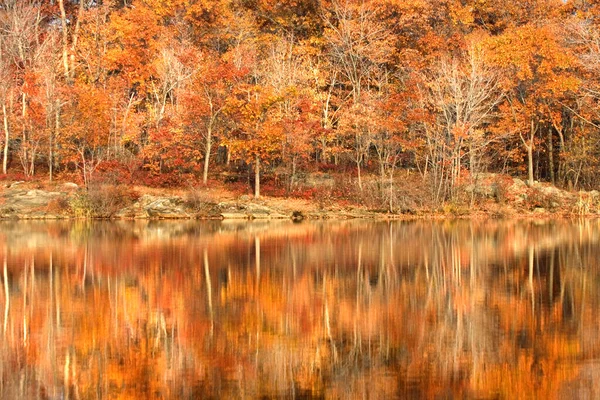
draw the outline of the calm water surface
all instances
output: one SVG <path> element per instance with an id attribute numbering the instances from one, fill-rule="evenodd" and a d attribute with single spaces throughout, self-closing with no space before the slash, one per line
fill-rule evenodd
<path id="1" fill-rule="evenodd" d="M 0 222 L 0 399 L 154 399 L 322 398 L 333 399 L 431 399 L 600 398 L 600 221 L 567 222 L 384 222 L 246 223 L 150 222 L 70 223 Z"/>

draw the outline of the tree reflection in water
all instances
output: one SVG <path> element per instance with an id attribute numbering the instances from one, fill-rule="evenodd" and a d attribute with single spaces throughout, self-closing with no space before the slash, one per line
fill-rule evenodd
<path id="1" fill-rule="evenodd" d="M 0 398 L 313 398 L 595 398 L 600 396 L 599 329 L 600 298 L 595 290 L 600 277 L 600 223 L 588 220 L 577 222 L 472 222 L 468 221 L 263 223 L 136 222 L 68 223 L 5 222 L 0 225 L 2 339 L 0 343 Z"/>

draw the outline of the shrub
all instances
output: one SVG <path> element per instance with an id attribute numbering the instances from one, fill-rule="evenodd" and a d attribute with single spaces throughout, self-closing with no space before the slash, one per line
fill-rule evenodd
<path id="1" fill-rule="evenodd" d="M 1 178 L 5 180 L 16 182 L 17 181 L 29 181 L 33 179 L 33 177 L 26 175 L 24 172 L 20 171 L 13 171 L 9 170 L 6 175 L 0 175 Z"/>
<path id="2" fill-rule="evenodd" d="M 131 175 L 125 166 L 120 162 L 116 160 L 107 160 L 101 162 L 97 167 L 93 178 L 94 182 L 116 185 L 121 184 L 129 183 L 131 180 Z"/>
<path id="3" fill-rule="evenodd" d="M 332 196 L 331 191 L 326 188 L 315 188 L 315 191 L 313 193 L 313 199 L 321 210 L 332 205 L 333 204 L 333 200 Z"/>
<path id="4" fill-rule="evenodd" d="M 465 205 L 461 203 L 451 202 L 446 202 L 442 207 L 442 212 L 447 215 L 460 216 L 464 216 L 469 214 L 470 212 L 470 208 Z"/>
<path id="5" fill-rule="evenodd" d="M 556 205 L 560 203 L 558 198 L 554 195 L 545 193 L 540 190 L 534 187 L 530 192 L 527 199 L 527 204 L 530 209 L 534 209 L 540 207 L 546 209 L 552 209 L 556 208 Z"/>
<path id="6" fill-rule="evenodd" d="M 155 173 L 146 171 L 140 171 L 140 176 L 141 184 L 150 187 L 169 188 L 180 187 L 195 181 L 198 179 L 192 174 L 183 174 L 176 172 Z"/>
<path id="7" fill-rule="evenodd" d="M 216 204 L 213 197 L 207 191 L 200 188 L 192 187 L 187 192 L 185 198 L 185 206 L 189 209 L 198 214 L 204 214 L 209 212 L 213 207 Z"/>
<path id="8" fill-rule="evenodd" d="M 581 215 L 597 214 L 600 213 L 600 198 L 590 193 L 579 192 L 578 197 L 574 205 L 574 213 Z"/>
<path id="9" fill-rule="evenodd" d="M 87 189 L 78 191 L 71 199 L 69 203 L 71 210 L 77 217 L 94 218 L 109 218 L 121 209 L 133 203 L 140 196 L 125 185 L 90 185 Z"/>
<path id="10" fill-rule="evenodd" d="M 296 187 L 291 193 L 291 196 L 296 198 L 300 198 L 306 200 L 310 200 L 314 199 L 319 196 L 318 192 L 325 190 L 323 189 L 318 189 L 313 187 L 309 187 L 304 186 L 300 187 Z"/>
<path id="11" fill-rule="evenodd" d="M 69 206 L 76 217 L 87 218 L 92 217 L 93 206 L 92 205 L 87 192 L 85 191 L 79 191 L 69 199 Z"/>
<path id="12" fill-rule="evenodd" d="M 66 197 L 60 196 L 49 201 L 48 205 L 46 207 L 46 212 L 53 214 L 63 214 L 68 212 L 70 206 L 69 201 Z"/>

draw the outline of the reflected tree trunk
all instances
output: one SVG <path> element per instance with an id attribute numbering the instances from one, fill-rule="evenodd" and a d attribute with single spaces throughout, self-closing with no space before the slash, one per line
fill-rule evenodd
<path id="1" fill-rule="evenodd" d="M 551 183 L 554 185 L 556 182 L 555 178 L 554 163 L 554 155 L 553 134 L 552 129 L 548 129 L 547 139 L 548 147 L 548 165 Z"/>
<path id="2" fill-rule="evenodd" d="M 203 260 L 205 276 L 206 281 L 207 293 L 207 301 L 209 309 L 209 314 L 211 327 L 210 332 L 212 338 L 214 331 L 214 317 L 212 299 L 212 287 L 209 266 L 207 251 L 208 250 L 204 249 L 203 254 Z"/>
<path id="3" fill-rule="evenodd" d="M 260 197 L 260 157 L 257 155 L 255 159 L 255 186 L 254 195 L 255 199 L 261 198 Z"/>
<path id="4" fill-rule="evenodd" d="M 260 245 L 260 239 L 257 235 L 255 238 L 255 260 L 256 278 L 257 290 L 260 281 L 261 267 L 261 259 L 260 254 L 261 250 Z"/>
<path id="5" fill-rule="evenodd" d="M 329 306 L 327 296 L 327 274 L 325 273 L 323 277 L 323 290 L 324 308 L 323 313 L 325 332 L 326 336 L 330 344 L 331 350 L 332 360 L 332 364 L 336 364 L 338 360 L 338 353 L 336 343 L 334 338 L 332 332 L 330 321 L 330 317 Z"/>
<path id="6" fill-rule="evenodd" d="M 534 249 L 533 245 L 530 244 L 528 250 L 528 266 L 529 272 L 528 279 L 530 288 L 531 296 L 532 315 L 534 316 L 535 314 L 535 295 L 533 282 L 534 264 Z"/>
<path id="7" fill-rule="evenodd" d="M 5 304 L 4 317 L 3 332 L 6 337 L 8 324 L 8 320 L 10 305 L 10 295 L 8 282 L 7 261 L 6 248 L 3 260 L 3 276 L 4 286 Z"/>
<path id="8" fill-rule="evenodd" d="M 24 274 L 23 291 L 23 313 L 22 311 L 23 317 L 23 345 L 26 346 L 27 342 L 27 334 L 28 330 L 27 323 L 28 297 L 27 299 L 28 289 L 28 283 L 29 273 L 28 275 L 29 266 L 26 260 L 23 267 Z"/>

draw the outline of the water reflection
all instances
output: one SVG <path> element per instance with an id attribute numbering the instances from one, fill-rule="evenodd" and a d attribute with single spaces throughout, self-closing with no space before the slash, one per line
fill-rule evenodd
<path id="1" fill-rule="evenodd" d="M 154 222 L 78 223 L 5 222 L 0 224 L 0 258 L 2 265 L 0 363 L 0 398 L 81 399 L 110 398 L 363 398 L 600 398 L 599 325 L 600 297 L 595 290 L 600 279 L 600 222 L 371 222 L 345 221 L 295 224 L 285 222 L 237 223 Z"/>

